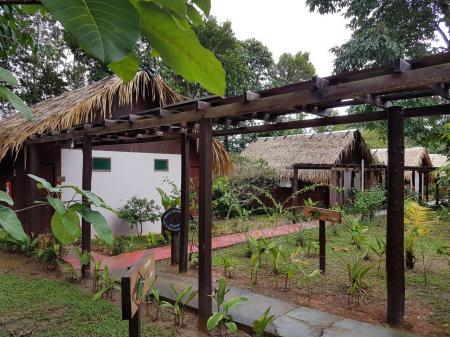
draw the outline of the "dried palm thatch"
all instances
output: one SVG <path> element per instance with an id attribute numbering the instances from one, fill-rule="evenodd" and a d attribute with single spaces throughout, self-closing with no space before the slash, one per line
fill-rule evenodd
<path id="1" fill-rule="evenodd" d="M 423 147 L 412 147 L 410 148 L 405 148 L 405 163 L 404 161 L 405 166 L 432 166 L 432 164 L 427 149 Z M 380 149 L 372 149 L 371 152 L 375 159 L 379 164 L 387 165 L 388 163 L 387 148 L 382 148 Z M 405 171 L 404 176 L 409 179 L 413 176 L 411 171 Z"/>
<path id="2" fill-rule="evenodd" d="M 213 171 L 216 176 L 223 176 L 230 175 L 233 170 L 233 163 L 231 158 L 228 152 L 223 144 L 217 139 L 213 137 Z"/>
<path id="3" fill-rule="evenodd" d="M 429 154 L 430 159 L 433 167 L 443 167 L 449 164 L 450 164 L 450 162 L 447 157 L 447 156 L 439 154 Z"/>
<path id="4" fill-rule="evenodd" d="M 137 73 L 132 81 L 125 83 L 115 76 L 111 76 L 86 86 L 43 101 L 32 107 L 33 117 L 31 121 L 27 121 L 21 114 L 16 114 L 0 121 L 0 159 L 4 157 L 9 151 L 18 152 L 26 141 L 31 135 L 70 128 L 75 125 L 91 122 L 95 119 L 102 119 L 111 117 L 113 107 L 122 106 L 132 106 L 141 98 L 150 99 L 158 105 L 172 104 L 185 99 L 171 89 L 161 78 L 154 76 L 148 71 L 143 70 Z"/>
<path id="5" fill-rule="evenodd" d="M 269 166 L 275 169 L 280 179 L 291 179 L 293 175 L 293 170 L 288 168 L 294 164 L 335 164 L 350 163 L 354 153 L 359 153 L 365 160 L 367 164 L 373 164 L 373 158 L 359 131 L 357 130 L 347 130 L 343 131 L 312 134 L 305 134 L 274 137 L 263 137 L 248 145 L 241 155 L 251 160 L 263 159 L 268 162 Z M 310 170 L 299 170 L 299 180 L 306 182 L 319 183 L 330 183 L 330 170 L 324 170 L 312 169 Z"/>

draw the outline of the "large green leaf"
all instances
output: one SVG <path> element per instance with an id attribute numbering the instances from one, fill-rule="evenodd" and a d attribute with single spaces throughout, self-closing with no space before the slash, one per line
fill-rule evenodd
<path id="1" fill-rule="evenodd" d="M 209 16 L 211 7 L 211 0 L 193 0 L 194 3 L 203 11 L 206 16 Z"/>
<path id="2" fill-rule="evenodd" d="M 219 95 L 223 95 L 225 90 L 225 73 L 220 63 L 212 53 L 201 45 L 186 19 L 176 15 L 176 14 L 158 6 L 152 2 L 137 0 L 131 0 L 138 10 L 141 17 L 142 34 L 146 36 L 150 41 L 151 45 L 156 49 L 164 61 L 176 72 L 182 76 L 187 80 L 199 83 L 211 92 Z"/>
<path id="3" fill-rule="evenodd" d="M 84 220 L 92 224 L 98 236 L 108 244 L 112 244 L 113 238 L 111 228 L 105 218 L 100 212 L 92 210 L 86 207 L 77 212 L 82 216 Z"/>
<path id="4" fill-rule="evenodd" d="M 194 26 L 198 26 L 202 24 L 203 22 L 203 18 L 202 16 L 193 5 L 188 5 L 187 10 L 187 16 L 190 20 L 191 22 Z"/>
<path id="5" fill-rule="evenodd" d="M 51 185 L 48 181 L 43 178 L 36 176 L 32 174 L 28 174 L 29 177 L 34 180 L 38 182 L 37 187 L 40 189 L 46 189 L 51 192 L 56 192 L 60 190 L 56 188 Z"/>
<path id="6" fill-rule="evenodd" d="M 49 203 L 55 210 L 57 212 L 61 214 L 66 212 L 66 208 L 63 201 L 57 198 L 54 198 L 49 195 L 48 194 L 47 199 Z"/>
<path id="7" fill-rule="evenodd" d="M 207 324 L 207 328 L 208 330 L 212 330 L 218 327 L 219 323 L 224 319 L 224 314 L 220 312 L 216 312 L 208 319 Z"/>
<path id="8" fill-rule="evenodd" d="M 4 230 L 10 234 L 12 238 L 18 241 L 24 241 L 28 238 L 24 231 L 22 225 L 15 212 L 11 209 L 7 207 L 0 205 L 0 224 Z"/>
<path id="9" fill-rule="evenodd" d="M 139 69 L 139 59 L 132 52 L 120 60 L 112 63 L 107 66 L 124 81 L 127 82 L 131 81 L 134 77 L 136 73 Z"/>
<path id="10" fill-rule="evenodd" d="M 140 30 L 138 13 L 129 1 L 123 0 L 42 0 L 43 4 L 64 27 L 79 43 L 82 48 L 103 62 L 107 64 L 120 60 L 132 50 L 138 40 Z"/>
<path id="11" fill-rule="evenodd" d="M 80 220 L 76 212 L 70 209 L 68 209 L 65 213 L 61 213 L 55 212 L 52 217 L 51 221 L 51 225 L 52 231 L 54 235 L 61 243 L 66 245 L 72 243 L 79 237 L 81 232 L 80 225 Z"/>
<path id="12" fill-rule="evenodd" d="M 176 13 L 182 17 L 186 15 L 187 8 L 185 0 L 151 0 L 154 2 L 160 6 L 160 7 L 165 8 Z"/>
<path id="13" fill-rule="evenodd" d="M 0 68 L 0 80 L 5 82 L 11 85 L 15 86 L 19 85 L 16 78 L 15 77 L 10 71 L 1 67 Z"/>
<path id="14" fill-rule="evenodd" d="M 12 198 L 5 192 L 0 190 L 0 201 L 3 202 L 7 203 L 9 206 L 13 206 L 14 204 L 14 202 Z"/>
<path id="15" fill-rule="evenodd" d="M 15 109 L 24 114 L 27 119 L 30 120 L 32 116 L 32 112 L 31 110 L 21 98 L 14 93 L 8 88 L 3 86 L 0 86 L 0 97 L 10 102 L 10 103 Z"/>
<path id="16" fill-rule="evenodd" d="M 235 306 L 243 302 L 247 301 L 247 299 L 246 297 L 238 296 L 229 299 L 223 303 L 223 305 L 224 309 L 228 311 L 230 310 Z"/>

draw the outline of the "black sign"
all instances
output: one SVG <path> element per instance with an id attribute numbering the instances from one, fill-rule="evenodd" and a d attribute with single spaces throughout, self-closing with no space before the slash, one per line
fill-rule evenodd
<path id="1" fill-rule="evenodd" d="M 181 229 L 181 209 L 179 208 L 170 208 L 164 212 L 161 218 L 161 221 L 164 228 L 169 231 L 173 233 L 178 233 Z"/>

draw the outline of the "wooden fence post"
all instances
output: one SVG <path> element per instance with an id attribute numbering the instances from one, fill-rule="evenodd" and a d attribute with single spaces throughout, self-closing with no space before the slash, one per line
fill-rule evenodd
<path id="1" fill-rule="evenodd" d="M 82 189 L 87 191 L 91 191 L 92 186 L 92 142 L 90 137 L 84 135 L 82 150 L 83 158 L 82 181 Z M 91 252 L 91 224 L 82 219 L 82 252 Z M 90 260 L 86 265 L 82 266 L 82 279 L 89 278 L 90 274 Z M 87 202 L 85 198 L 83 198 L 83 202 Z"/>
<path id="2" fill-rule="evenodd" d="M 319 266 L 322 274 L 325 274 L 326 270 L 326 224 L 324 220 L 319 220 L 319 253 L 320 257 Z"/>
<path id="3" fill-rule="evenodd" d="M 188 246 L 190 206 L 190 201 L 189 197 L 190 193 L 189 189 L 190 179 L 190 160 L 189 155 L 190 147 L 190 143 L 186 133 L 183 133 L 181 137 L 182 170 L 181 173 L 181 223 L 179 251 L 179 272 L 183 273 L 187 272 L 188 256 Z"/>

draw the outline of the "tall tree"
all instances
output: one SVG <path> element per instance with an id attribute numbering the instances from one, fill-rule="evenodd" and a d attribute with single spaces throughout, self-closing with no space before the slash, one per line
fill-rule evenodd
<path id="1" fill-rule="evenodd" d="M 387 0 L 377 1 L 355 0 L 306 0 L 311 11 L 317 11 L 322 14 L 331 14 L 340 13 L 350 20 L 348 26 L 352 31 L 351 39 L 342 45 L 330 49 L 335 54 L 334 69 L 337 73 L 350 70 L 356 70 L 372 66 L 389 63 L 396 58 L 412 58 L 436 52 L 448 50 L 450 29 L 450 9 L 448 1 L 438 0 Z M 431 151 L 450 153 L 450 144 L 445 140 L 447 131 L 445 126 L 448 121 L 444 118 L 423 118 L 416 119 L 407 119 L 405 123 L 405 134 L 408 145 L 429 147 Z M 400 101 L 395 103 L 406 107 L 421 106 L 433 100 L 436 104 L 440 103 L 440 98 L 429 98 Z M 383 140 L 386 136 L 386 122 L 373 122 L 363 126 L 379 134 L 378 139 Z M 372 107 L 365 106 L 351 109 L 355 112 L 371 111 Z"/>
<path id="2" fill-rule="evenodd" d="M 293 55 L 289 53 L 284 53 L 280 56 L 279 60 L 276 64 L 273 71 L 272 86 L 280 86 L 302 81 L 307 80 L 314 76 L 316 72 L 315 68 L 310 61 L 310 56 L 308 52 L 302 52 L 300 51 Z"/>

